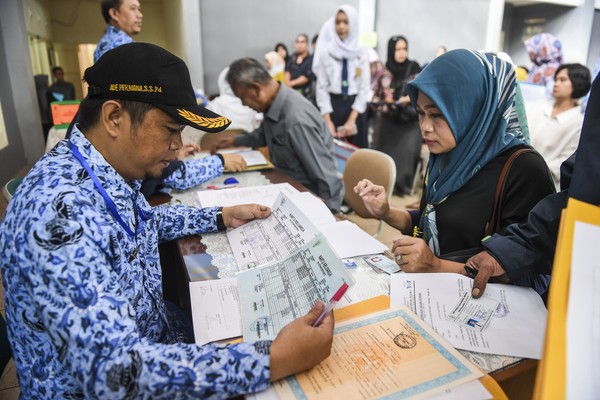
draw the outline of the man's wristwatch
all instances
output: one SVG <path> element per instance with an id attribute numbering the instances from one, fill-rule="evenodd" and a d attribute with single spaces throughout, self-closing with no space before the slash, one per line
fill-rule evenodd
<path id="1" fill-rule="evenodd" d="M 224 231 L 227 229 L 226 226 L 224 222 L 223 213 L 223 207 L 219 207 L 217 210 L 216 217 L 216 223 L 218 231 Z"/>

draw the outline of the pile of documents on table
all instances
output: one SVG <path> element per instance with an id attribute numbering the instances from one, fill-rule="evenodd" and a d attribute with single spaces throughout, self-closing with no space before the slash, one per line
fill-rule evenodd
<path id="1" fill-rule="evenodd" d="M 540 359 L 547 312 L 539 296 L 530 289 L 504 285 L 489 285 L 483 298 L 475 300 L 470 297 L 472 279 L 456 274 L 399 274 L 386 275 L 391 282 L 391 307 L 379 312 L 371 312 L 357 303 L 347 308 L 357 307 L 359 317 L 336 323 L 332 356 L 309 371 L 276 383 L 272 389 L 257 397 L 326 399 L 335 398 L 433 398 L 437 396 L 476 399 L 490 398 L 490 394 L 480 382 L 483 372 L 455 349 Z M 273 339 L 286 324 L 305 314 L 318 299 L 327 303 L 341 286 L 347 284 L 351 294 L 355 278 L 341 259 L 359 257 L 372 266 L 393 274 L 383 255 L 385 247 L 349 221 L 336 221 L 321 201 L 309 193 L 298 193 L 288 184 L 241 189 L 245 193 L 237 193 L 232 189 L 218 191 L 220 200 L 212 194 L 199 197 L 203 206 L 211 206 L 211 202 L 238 201 L 254 196 L 252 200 L 272 207 L 272 215 L 267 219 L 253 221 L 226 233 L 240 271 L 236 278 L 191 283 L 190 287 L 197 344 L 243 335 L 244 340 Z M 260 200 L 261 189 L 265 196 Z"/>

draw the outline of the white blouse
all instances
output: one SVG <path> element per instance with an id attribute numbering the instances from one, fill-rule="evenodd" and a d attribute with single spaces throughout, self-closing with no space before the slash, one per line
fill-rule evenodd
<path id="1" fill-rule="evenodd" d="M 321 114 L 327 114 L 333 111 L 331 104 L 330 94 L 342 94 L 342 60 L 334 58 L 327 51 L 321 57 L 317 71 L 316 100 Z M 363 48 L 359 56 L 353 59 L 348 59 L 348 95 L 357 95 L 351 107 L 359 113 L 365 112 L 367 104 L 369 100 L 370 82 L 370 66 L 366 49 Z"/>
<path id="2" fill-rule="evenodd" d="M 560 113 L 552 118 L 553 99 L 546 99 L 531 104 L 526 109 L 528 123 L 532 146 L 543 156 L 551 172 L 557 190 L 560 190 L 560 164 L 574 153 L 577 148 L 581 131 L 583 120 L 583 115 L 580 105 Z"/>

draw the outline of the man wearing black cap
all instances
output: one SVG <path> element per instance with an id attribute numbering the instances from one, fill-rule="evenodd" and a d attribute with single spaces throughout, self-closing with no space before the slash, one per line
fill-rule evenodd
<path id="1" fill-rule="evenodd" d="M 0 225 L 0 267 L 2 271 L 9 334 L 23 398 L 223 398 L 268 388 L 269 382 L 309 368 L 328 356 L 332 341 L 333 319 L 330 314 L 318 328 L 311 326 L 323 309 L 322 303 L 283 329 L 275 340 L 222 346 L 214 345 L 199 346 L 185 343 L 184 334 L 168 316 L 162 293 L 158 241 L 236 227 L 250 220 L 269 216 L 270 209 L 257 205 L 199 209 L 177 206 L 151 208 L 139 193 L 140 179 L 159 176 L 181 146 L 180 128 L 186 124 L 212 133 L 227 128 L 229 120 L 197 106 L 187 68 L 181 60 L 157 46 L 133 42 L 108 52 L 83 74 L 90 91 L 80 108 L 80 119 L 69 140 L 63 141 L 36 163 L 15 194 Z"/>

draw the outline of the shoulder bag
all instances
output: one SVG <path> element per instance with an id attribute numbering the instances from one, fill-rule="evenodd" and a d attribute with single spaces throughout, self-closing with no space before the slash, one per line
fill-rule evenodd
<path id="1" fill-rule="evenodd" d="M 535 151 L 531 147 L 520 149 L 511 154 L 511 155 L 507 160 L 501 172 L 497 183 L 494 200 L 492 213 L 490 219 L 486 224 L 485 234 L 484 238 L 490 236 L 497 232 L 501 225 L 502 208 L 506 183 L 509 172 L 515 160 L 522 154 Z M 464 263 L 472 256 L 484 250 L 482 246 L 479 247 L 467 249 L 440 255 L 440 258 L 446 260 Z"/>

